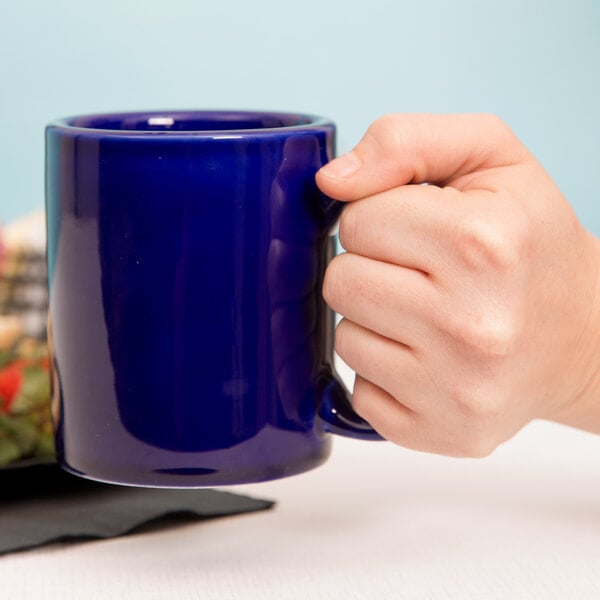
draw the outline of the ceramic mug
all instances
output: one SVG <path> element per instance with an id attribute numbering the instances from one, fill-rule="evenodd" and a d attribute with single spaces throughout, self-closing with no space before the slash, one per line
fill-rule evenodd
<path id="1" fill-rule="evenodd" d="M 75 473 L 103 481 L 144 486 L 195 487 L 267 480 L 303 472 L 324 462 L 331 449 L 331 432 L 366 439 L 381 439 L 351 408 L 348 395 L 333 368 L 334 315 L 323 301 L 321 290 L 325 267 L 335 251 L 332 231 L 342 205 L 322 195 L 314 183 L 314 173 L 334 155 L 335 125 L 324 118 L 291 113 L 174 111 L 82 116 L 54 121 L 46 129 L 46 192 L 48 243 L 50 340 L 55 384 L 57 454 L 62 466 Z"/>

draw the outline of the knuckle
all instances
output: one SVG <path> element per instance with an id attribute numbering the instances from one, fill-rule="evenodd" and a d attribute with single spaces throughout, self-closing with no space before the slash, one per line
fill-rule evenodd
<path id="1" fill-rule="evenodd" d="M 397 438 L 402 432 L 394 418 L 395 410 L 381 412 L 381 402 L 382 398 L 390 395 L 381 388 L 369 380 L 357 374 L 355 378 L 352 395 L 352 408 L 356 413 L 387 439 Z"/>
<path id="2" fill-rule="evenodd" d="M 461 383 L 457 383 L 454 387 L 450 388 L 449 393 L 450 400 L 453 405 L 457 407 L 462 415 L 470 418 L 476 410 L 480 399 L 480 394 L 478 388 L 471 383 L 463 381 Z"/>
<path id="3" fill-rule="evenodd" d="M 527 150 L 522 144 L 510 126 L 496 114 L 486 113 L 480 115 L 482 129 L 488 133 L 487 151 L 492 153 L 498 151 L 498 149 L 504 149 L 504 159 L 510 163 L 531 158 L 531 156 Z"/>
<path id="4" fill-rule="evenodd" d="M 490 311 L 490 313 L 457 320 L 450 327 L 450 334 L 456 343 L 470 355 L 475 355 L 481 359 L 495 359 L 507 357 L 511 354 L 518 338 L 518 329 L 508 317 L 494 314 Z"/>
<path id="5" fill-rule="evenodd" d="M 462 398 L 462 404 L 458 410 L 462 414 L 464 426 L 459 431 L 460 439 L 454 441 L 461 456 L 477 458 L 482 458 L 490 455 L 499 444 L 498 433 L 498 428 L 504 412 L 502 403 L 499 399 L 492 396 L 481 397 L 479 394 L 466 399 Z"/>
<path id="6" fill-rule="evenodd" d="M 395 113 L 390 113 L 379 116 L 372 122 L 367 131 L 376 137 L 385 137 L 392 131 L 394 131 L 400 119 L 399 115 Z"/>
<path id="7" fill-rule="evenodd" d="M 334 346 L 336 352 L 343 360 L 347 361 L 349 354 L 349 345 L 350 347 L 349 332 L 347 326 L 347 321 L 343 320 L 337 325 L 335 332 Z"/>
<path id="8" fill-rule="evenodd" d="M 377 413 L 373 412 L 372 408 L 375 404 L 368 388 L 358 385 L 358 380 L 354 387 L 352 398 L 352 407 L 357 414 L 362 418 L 368 421 L 372 426 L 374 420 L 377 421 Z"/>
<path id="9" fill-rule="evenodd" d="M 327 304 L 339 313 L 349 295 L 346 273 L 347 269 L 347 254 L 340 254 L 332 259 L 329 263 L 324 276 L 322 292 L 324 298 Z"/>
<path id="10" fill-rule="evenodd" d="M 482 129 L 485 131 L 490 132 L 490 142 L 497 146 L 501 144 L 511 143 L 515 141 L 516 137 L 509 125 L 500 117 L 496 114 L 492 113 L 481 113 L 479 116 Z"/>
<path id="11" fill-rule="evenodd" d="M 485 356 L 494 357 L 503 357 L 508 356 L 511 352 L 516 339 L 516 328 L 510 323 L 508 319 L 499 317 L 497 318 L 489 317 L 476 319 L 471 329 L 470 345 Z"/>
<path id="12" fill-rule="evenodd" d="M 383 158 L 399 151 L 407 145 L 407 135 L 409 135 L 409 124 L 406 119 L 401 114 L 389 113 L 381 116 L 371 123 L 367 130 L 364 138 L 370 146 L 380 153 Z"/>
<path id="13" fill-rule="evenodd" d="M 490 129 L 500 131 L 509 131 L 509 128 L 505 121 L 496 114 L 494 113 L 483 113 L 481 116 L 482 119 L 488 127 Z"/>
<path id="14" fill-rule="evenodd" d="M 477 388 L 461 389 L 455 394 L 456 410 L 462 421 L 463 425 L 454 431 L 451 445 L 456 455 L 465 457 L 482 458 L 490 455 L 498 445 L 498 427 L 504 413 L 504 405 L 500 398 L 491 394 L 484 394 Z"/>
<path id="15" fill-rule="evenodd" d="M 340 218 L 339 229 L 339 237 L 340 243 L 345 250 L 350 250 L 358 246 L 359 238 L 359 231 L 361 219 L 359 217 L 358 210 L 358 203 L 356 202 L 347 205 L 344 209 Z"/>
<path id="16" fill-rule="evenodd" d="M 368 411 L 369 403 L 367 398 L 367 394 L 360 388 L 355 388 L 352 397 L 352 406 L 355 412 L 360 416 L 365 419 L 366 419 L 368 415 Z"/>
<path id="17" fill-rule="evenodd" d="M 498 224 L 481 218 L 471 216 L 461 222 L 457 229 L 456 236 L 456 245 L 459 256 L 468 267 L 477 272 L 494 270 L 503 273 L 507 273 L 513 270 L 519 263 L 521 257 L 523 244 L 522 243 L 523 233 L 516 228 L 510 231 Z"/>
<path id="18" fill-rule="evenodd" d="M 491 393 L 485 394 L 480 394 L 470 397 L 467 402 L 462 405 L 462 411 L 477 428 L 483 431 L 493 427 L 501 418 L 504 412 L 504 403 L 498 397 Z"/>

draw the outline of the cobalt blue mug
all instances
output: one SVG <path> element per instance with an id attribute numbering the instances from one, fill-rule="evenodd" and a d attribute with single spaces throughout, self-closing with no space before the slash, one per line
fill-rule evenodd
<path id="1" fill-rule="evenodd" d="M 322 463 L 331 451 L 331 433 L 367 439 L 381 439 L 351 408 L 348 395 L 333 368 L 334 315 L 322 299 L 321 288 L 326 265 L 334 253 L 333 229 L 342 205 L 322 195 L 314 183 L 314 173 L 334 155 L 335 126 L 331 121 L 310 115 L 264 112 L 169 111 L 83 116 L 54 121 L 46 129 L 46 188 L 49 282 L 49 328 L 53 367 L 57 452 L 60 463 L 69 471 L 97 480 L 141 486 L 194 487 L 261 481 L 301 473 Z"/>

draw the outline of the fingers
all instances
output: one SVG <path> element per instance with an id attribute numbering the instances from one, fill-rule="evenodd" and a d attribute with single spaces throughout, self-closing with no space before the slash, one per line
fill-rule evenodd
<path id="1" fill-rule="evenodd" d="M 386 391 L 361 376 L 357 374 L 354 385 L 352 405 L 355 411 L 373 427 L 380 435 L 389 440 L 409 448 L 415 445 L 410 443 L 411 433 L 417 430 L 415 426 L 416 414 L 400 403 Z M 419 445 L 419 449 L 423 449 L 423 445 Z"/>
<path id="2" fill-rule="evenodd" d="M 317 173 L 317 183 L 324 193 L 336 199 L 348 201 L 366 197 L 401 185 L 426 182 L 442 185 L 460 177 L 480 170 L 506 166 L 517 163 L 530 155 L 506 125 L 497 117 L 485 114 L 467 115 L 395 114 L 378 118 L 369 128 L 354 150 L 332 161 Z"/>
<path id="3" fill-rule="evenodd" d="M 439 312 L 437 305 L 439 296 L 429 278 L 419 271 L 385 263 L 354 254 L 344 253 L 334 258 L 327 269 L 323 289 L 323 294 L 328 304 L 336 311 L 352 321 L 379 334 L 411 347 L 426 344 L 431 337 L 432 320 L 430 316 Z"/>
<path id="4" fill-rule="evenodd" d="M 348 252 L 396 265 L 419 270 L 430 276 L 433 282 L 446 284 L 451 289 L 457 290 L 457 284 L 476 281 L 479 285 L 506 275 L 513 277 L 532 243 L 534 232 L 534 222 L 526 209 L 513 202 L 507 202 L 501 193 L 467 191 L 462 193 L 452 187 L 422 186 L 408 185 L 353 202 L 344 207 L 340 221 L 339 235 L 341 244 Z M 471 279 L 465 279 L 466 274 L 472 275 Z"/>
<path id="5" fill-rule="evenodd" d="M 460 221 L 462 212 L 459 205 L 462 201 L 460 193 L 455 188 L 440 188 L 436 186 L 409 185 L 391 190 L 348 204 L 342 214 L 339 233 L 341 245 L 348 251 L 378 260 L 416 269 L 431 274 L 445 263 L 450 252 L 452 239 L 449 235 L 449 223 Z"/>
<path id="6" fill-rule="evenodd" d="M 418 410 L 430 394 L 432 386 L 431 377 L 425 371 L 419 358 L 413 349 L 377 334 L 347 319 L 343 319 L 336 328 L 335 347 L 337 353 L 356 374 L 373 383 L 393 396 L 399 402 L 411 410 Z"/>
<path id="7" fill-rule="evenodd" d="M 455 421 L 451 412 L 444 414 L 435 413 L 431 415 L 410 410 L 386 391 L 363 377 L 357 375 L 353 393 L 353 406 L 357 413 L 368 422 L 383 437 L 396 444 L 414 450 L 456 457 L 465 457 L 480 458 L 488 456 L 500 442 L 496 436 L 490 435 L 484 430 L 479 430 L 460 420 Z"/>
<path id="8" fill-rule="evenodd" d="M 381 388 L 363 377 L 357 375 L 355 382 L 353 394 L 353 406 L 358 414 L 370 423 L 373 428 L 381 435 L 394 443 L 409 449 L 452 456 L 461 456 L 470 455 L 469 449 L 463 449 L 460 444 L 456 444 L 443 428 L 436 427 L 435 423 L 418 413 L 410 410 Z"/>

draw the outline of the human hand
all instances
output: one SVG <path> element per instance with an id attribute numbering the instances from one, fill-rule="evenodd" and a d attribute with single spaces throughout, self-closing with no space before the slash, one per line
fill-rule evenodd
<path id="1" fill-rule="evenodd" d="M 491 115 L 389 115 L 376 120 L 353 151 L 331 162 L 317 174 L 317 184 L 329 197 L 348 202 L 340 220 L 340 240 L 347 252 L 334 258 L 327 269 L 323 292 L 328 305 L 345 317 L 336 330 L 336 351 L 356 373 L 353 401 L 355 410 L 386 438 L 409 448 L 455 456 L 486 456 L 532 419 L 546 418 L 600 433 L 600 304 L 599 291 L 600 243 L 581 226 L 564 196 L 539 164 L 502 121 Z"/>

